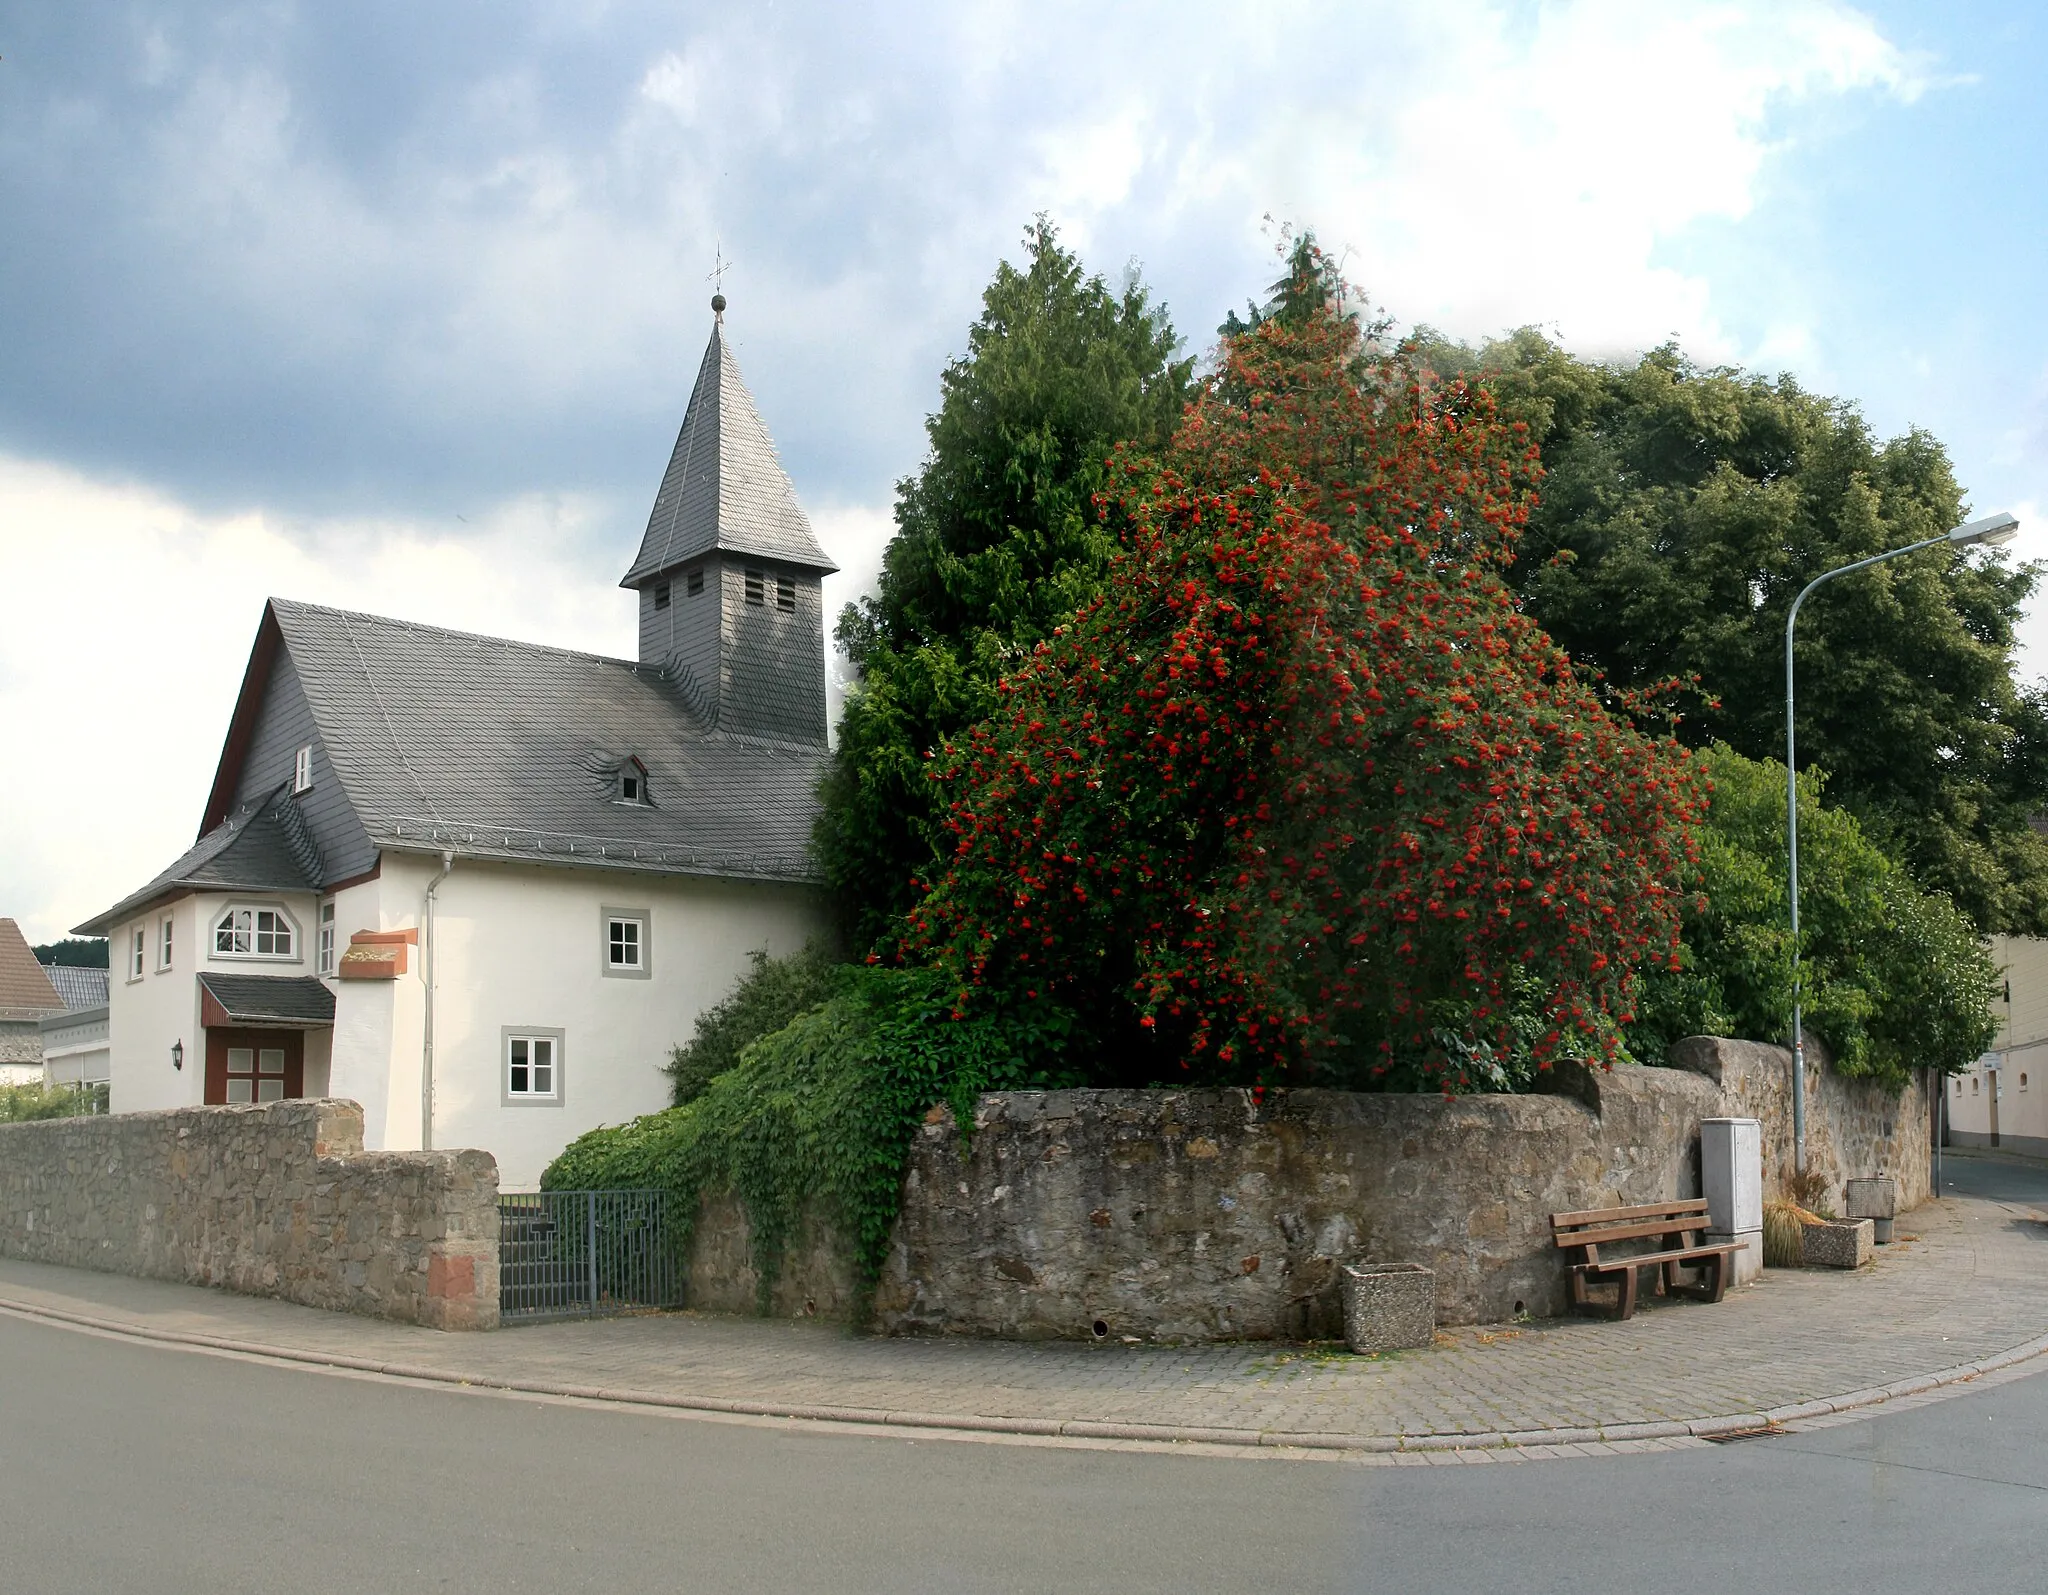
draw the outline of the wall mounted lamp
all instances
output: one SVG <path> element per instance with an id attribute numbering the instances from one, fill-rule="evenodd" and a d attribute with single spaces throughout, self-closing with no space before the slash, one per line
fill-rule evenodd
<path id="1" fill-rule="evenodd" d="M 184 1059 L 184 1050 L 182 1040 L 175 1040 L 170 1051 L 174 1069 L 181 1071 Z"/>

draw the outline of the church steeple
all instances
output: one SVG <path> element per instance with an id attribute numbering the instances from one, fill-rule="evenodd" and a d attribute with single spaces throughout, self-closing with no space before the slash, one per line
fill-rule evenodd
<path id="1" fill-rule="evenodd" d="M 679 434 L 636 557 L 621 584 L 640 593 L 640 659 L 664 668 L 709 723 L 732 733 L 825 743 L 822 577 L 837 569 L 819 545 L 723 334 L 724 294 L 713 296 L 714 324 Z"/>
<path id="2" fill-rule="evenodd" d="M 826 575 L 836 570 L 816 539 L 723 333 L 724 295 L 713 296 L 714 324 L 682 425 L 648 522 L 639 553 L 620 585 L 633 589 L 711 551 L 758 556 Z"/>

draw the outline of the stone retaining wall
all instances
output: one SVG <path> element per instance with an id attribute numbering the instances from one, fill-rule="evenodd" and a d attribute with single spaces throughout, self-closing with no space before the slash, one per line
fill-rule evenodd
<path id="1" fill-rule="evenodd" d="M 1698 1195 L 1698 1121 L 1711 1115 L 1761 1118 L 1767 1192 L 1790 1166 L 1789 1053 L 1784 1049 L 1695 1037 L 1674 1051 L 1673 1067 L 1561 1072 L 1558 1095 L 1440 1097 L 1305 1091 L 1129 1091 L 999 1092 L 979 1098 L 972 1135 L 963 1139 L 949 1111 L 937 1108 L 912 1145 L 901 1212 L 874 1301 L 876 1326 L 886 1331 L 1041 1337 L 1325 1338 L 1342 1332 L 1336 1270 L 1350 1258 L 1422 1263 L 1436 1270 L 1439 1321 L 1453 1325 L 1563 1312 L 1566 1273 L 1547 1224 L 1551 1212 Z M 1816 1056 L 1809 1071 L 1808 1158 L 1836 1190 L 1851 1174 L 1894 1173 L 1904 1208 L 1927 1198 L 1927 1104 L 1917 1087 L 1901 1097 L 1839 1078 Z M 692 1241 L 690 1303 L 715 1310 L 752 1311 L 756 1287 L 743 1208 L 725 1193 L 704 1202 Z M 812 1219 L 792 1248 L 771 1300 L 775 1313 L 843 1316 L 851 1310 L 851 1268 L 829 1232 Z"/>
<path id="2" fill-rule="evenodd" d="M 294 1100 L 257 1106 L 227 1106 L 0 1125 L 0 1255 L 222 1288 L 445 1329 L 489 1329 L 498 1326 L 497 1167 L 486 1152 L 365 1153 L 361 1107 L 342 1100 Z"/>

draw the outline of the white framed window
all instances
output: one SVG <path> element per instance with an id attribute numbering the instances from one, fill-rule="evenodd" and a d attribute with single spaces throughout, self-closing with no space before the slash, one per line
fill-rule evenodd
<path id="1" fill-rule="evenodd" d="M 312 763 L 312 748 L 309 744 L 300 747 L 295 753 L 292 789 L 295 794 L 303 793 L 311 789 L 313 784 Z"/>
<path id="2" fill-rule="evenodd" d="M 128 964 L 127 978 L 132 981 L 141 979 L 144 975 L 147 940 L 147 930 L 142 927 L 136 927 L 132 933 Z"/>
<path id="3" fill-rule="evenodd" d="M 237 905 L 228 909 L 215 921 L 213 932 L 213 951 L 216 956 L 294 960 L 297 956 L 296 929 L 289 916 L 278 908 Z"/>
<path id="4" fill-rule="evenodd" d="M 225 1100 L 229 1104 L 282 1101 L 285 1095 L 286 1054 L 283 1048 L 229 1047 L 227 1051 Z"/>
<path id="5" fill-rule="evenodd" d="M 644 907 L 607 906 L 601 910 L 601 972 L 605 977 L 643 979 L 651 977 L 651 913 Z"/>
<path id="6" fill-rule="evenodd" d="M 506 1027 L 503 1032 L 503 1099 L 506 1105 L 557 1105 L 563 1100 L 563 1030 L 534 1027 Z"/>
<path id="7" fill-rule="evenodd" d="M 157 936 L 157 956 L 156 967 L 159 972 L 170 970 L 173 965 L 174 937 L 174 920 L 167 916 L 159 920 Z"/>
<path id="8" fill-rule="evenodd" d="M 317 933 L 316 956 L 316 968 L 318 975 L 331 976 L 335 971 L 336 905 L 332 899 L 320 903 Z"/>

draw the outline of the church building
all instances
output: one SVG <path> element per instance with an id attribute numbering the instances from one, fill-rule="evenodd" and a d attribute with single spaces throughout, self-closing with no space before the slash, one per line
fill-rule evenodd
<path id="1" fill-rule="evenodd" d="M 786 955 L 823 927 L 808 846 L 827 749 L 822 577 L 836 569 L 818 543 L 725 339 L 720 295 L 709 343 L 638 553 L 622 581 L 638 601 L 638 658 L 616 659 L 275 599 L 265 606 L 194 846 L 149 883 L 76 929 L 111 938 L 110 1065 L 113 1112 L 330 1095 L 362 1103 L 370 1149 L 481 1147 L 498 1157 L 503 1189 L 533 1189 L 547 1163 L 577 1134 L 667 1105 L 663 1063 L 703 1010 L 729 994 L 755 948 Z"/>

